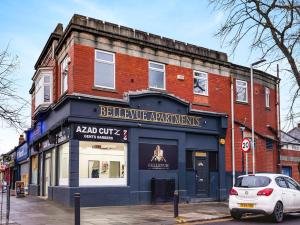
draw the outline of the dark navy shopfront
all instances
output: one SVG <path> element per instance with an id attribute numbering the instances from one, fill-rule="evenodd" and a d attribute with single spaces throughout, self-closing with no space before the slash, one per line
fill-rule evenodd
<path id="1" fill-rule="evenodd" d="M 81 202 L 83 206 L 134 204 L 151 203 L 151 179 L 175 179 L 175 187 L 179 192 L 181 199 L 202 198 L 217 200 L 223 200 L 227 198 L 225 163 L 225 147 L 224 143 L 227 126 L 227 116 L 223 114 L 192 110 L 188 103 L 171 95 L 149 91 L 144 93 L 131 93 L 123 100 L 101 99 L 73 96 L 66 96 L 54 107 L 48 109 L 39 115 L 39 121 L 36 126 L 28 132 L 31 157 L 29 194 L 46 196 L 50 199 L 68 205 L 73 205 L 73 194 L 77 192 L 81 193 Z"/>

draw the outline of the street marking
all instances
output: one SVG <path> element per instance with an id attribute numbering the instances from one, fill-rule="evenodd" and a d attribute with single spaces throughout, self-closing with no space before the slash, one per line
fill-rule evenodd
<path id="1" fill-rule="evenodd" d="M 230 218 L 225 218 L 223 219 L 215 219 L 204 221 L 195 222 L 187 223 L 182 223 L 182 225 L 191 225 L 206 224 L 220 222 L 232 221 L 234 219 Z"/>

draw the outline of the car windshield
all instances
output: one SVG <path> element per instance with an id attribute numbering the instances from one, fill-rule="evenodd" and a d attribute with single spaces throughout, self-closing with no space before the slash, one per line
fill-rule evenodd
<path id="1" fill-rule="evenodd" d="M 243 176 L 245 177 L 241 177 L 237 178 L 235 186 L 236 187 L 252 188 L 257 187 L 265 187 L 269 185 L 271 181 L 271 179 L 267 177 L 263 176 Z"/>

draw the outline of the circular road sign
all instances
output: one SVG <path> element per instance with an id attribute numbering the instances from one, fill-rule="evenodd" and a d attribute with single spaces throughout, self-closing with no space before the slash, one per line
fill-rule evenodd
<path id="1" fill-rule="evenodd" d="M 246 153 L 250 151 L 250 149 L 251 143 L 249 138 L 244 138 L 242 142 L 241 148 L 242 146 L 242 151 L 246 152 Z"/>

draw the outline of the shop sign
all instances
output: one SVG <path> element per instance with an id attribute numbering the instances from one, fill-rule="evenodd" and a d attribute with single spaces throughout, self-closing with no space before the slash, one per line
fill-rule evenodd
<path id="1" fill-rule="evenodd" d="M 19 162 L 27 159 L 28 157 L 28 147 L 26 143 L 25 143 L 16 150 L 16 161 Z"/>
<path id="2" fill-rule="evenodd" d="M 126 129 L 114 127 L 104 126 L 90 125 L 84 124 L 75 124 L 74 127 L 74 138 L 79 140 L 98 141 L 120 142 L 127 142 L 128 140 L 128 130 Z"/>
<path id="3" fill-rule="evenodd" d="M 58 144 L 69 139 L 70 135 L 70 128 L 68 127 L 63 127 L 65 128 L 61 128 L 63 129 L 57 133 L 56 136 L 57 142 Z"/>
<path id="4" fill-rule="evenodd" d="M 142 170 L 177 170 L 178 168 L 178 149 L 177 145 L 154 144 L 152 144 L 140 143 L 139 146 L 139 169 Z"/>
<path id="5" fill-rule="evenodd" d="M 135 121 L 152 122 L 167 124 L 174 125 L 184 126 L 197 127 L 201 127 L 201 117 L 178 114 L 163 112 L 145 110 L 128 108 L 109 106 L 99 105 L 100 111 L 99 118 L 107 118 L 127 120 Z"/>

